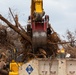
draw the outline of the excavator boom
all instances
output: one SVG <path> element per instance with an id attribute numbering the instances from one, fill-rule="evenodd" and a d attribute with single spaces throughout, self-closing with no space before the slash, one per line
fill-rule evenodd
<path id="1" fill-rule="evenodd" d="M 46 39 L 47 39 L 47 25 L 48 25 L 48 22 L 49 20 L 47 16 L 45 16 L 45 13 L 43 9 L 43 0 L 31 0 L 31 14 L 28 20 L 30 20 L 31 23 L 30 23 L 31 25 L 30 25 L 28 23 L 27 28 L 32 27 L 30 29 L 27 29 L 27 30 L 33 30 L 31 32 L 32 33 L 31 35 L 32 35 L 33 48 L 35 49 L 35 48 L 37 48 L 37 47 L 41 47 L 46 44 Z M 42 17 L 45 16 L 45 18 Z M 27 31 L 30 32 L 30 31 Z M 37 49 L 36 50 L 37 50 Z"/>
<path id="2" fill-rule="evenodd" d="M 43 9 L 43 0 L 31 0 L 31 15 L 32 17 L 34 13 L 42 14 L 44 12 Z"/>

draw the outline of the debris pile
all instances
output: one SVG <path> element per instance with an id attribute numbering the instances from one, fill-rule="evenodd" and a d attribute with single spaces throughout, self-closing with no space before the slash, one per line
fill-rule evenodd
<path id="1" fill-rule="evenodd" d="M 32 39 L 27 31 L 21 27 L 20 23 L 18 22 L 18 18 L 16 14 L 17 19 L 13 19 L 15 20 L 15 25 L 14 25 L 11 23 L 1 15 L 0 14 L 0 19 L 6 23 L 8 25 L 6 26 L 0 25 L 0 66 L 1 64 L 0 69 L 0 73 L 4 75 L 8 74 L 6 72 L 10 71 L 9 70 L 8 65 L 11 61 L 13 59 L 16 61 L 22 62 L 27 61 L 33 58 L 45 58 L 49 57 L 48 58 L 52 56 L 52 55 L 56 56 L 57 50 L 59 50 L 59 46 L 57 45 L 62 44 L 63 48 L 67 51 L 66 52 L 73 54 L 71 55 L 74 55 L 76 48 L 73 48 L 67 44 L 67 46 L 62 43 L 62 42 L 58 36 L 58 34 L 54 31 L 52 27 L 51 26 L 52 32 L 52 33 L 48 35 L 47 42 L 47 48 L 43 49 L 45 48 L 39 48 L 33 52 L 32 44 L 32 40 L 30 39 Z M 72 57 L 75 57 L 76 55 L 74 56 Z M 14 52 L 15 49 L 15 54 Z M 5 72 L 6 74 L 4 74 Z"/>

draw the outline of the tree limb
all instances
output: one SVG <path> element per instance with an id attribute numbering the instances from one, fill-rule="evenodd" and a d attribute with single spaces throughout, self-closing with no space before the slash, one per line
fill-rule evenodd
<path id="1" fill-rule="evenodd" d="M 32 44 L 31 38 L 25 33 L 27 32 L 23 32 L 18 28 L 12 24 L 0 14 L 0 19 L 6 23 L 7 25 L 18 33 L 26 40 L 31 44 Z"/>
<path id="2" fill-rule="evenodd" d="M 17 27 L 18 25 L 24 33 L 25 31 L 22 27 L 20 23 L 18 21 L 18 15 L 15 15 L 15 18 L 11 10 L 11 8 L 9 8 L 9 10 L 14 21 Z"/>

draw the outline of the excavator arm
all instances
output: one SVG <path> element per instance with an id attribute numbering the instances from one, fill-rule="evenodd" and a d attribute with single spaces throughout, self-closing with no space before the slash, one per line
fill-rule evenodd
<path id="1" fill-rule="evenodd" d="M 42 18 L 44 15 L 43 4 L 43 0 L 31 0 L 31 15 L 32 17 L 37 18 L 39 16 Z"/>
<path id="2" fill-rule="evenodd" d="M 31 34 L 32 39 L 32 43 L 33 49 L 36 50 L 40 47 L 46 46 L 47 42 L 47 29 L 49 22 L 49 16 L 45 15 L 45 13 L 43 7 L 43 0 L 31 0 L 31 14 L 28 19 L 28 22 L 30 22 L 27 26 L 27 34 L 28 32 L 30 36 Z M 44 16 L 44 17 L 43 18 L 43 16 Z M 35 52 L 36 51 L 34 51 L 34 52 Z"/>
<path id="3" fill-rule="evenodd" d="M 31 0 L 31 17 L 33 17 L 29 19 L 31 19 L 31 25 L 30 26 L 32 30 L 32 34 L 30 35 L 32 35 L 33 49 L 36 50 L 37 50 L 38 47 L 41 47 L 46 45 L 47 33 L 47 28 L 48 20 L 46 20 L 46 15 L 44 19 L 43 17 L 45 14 L 43 7 L 43 0 Z M 27 25 L 27 27 L 28 27 L 28 26 Z"/>

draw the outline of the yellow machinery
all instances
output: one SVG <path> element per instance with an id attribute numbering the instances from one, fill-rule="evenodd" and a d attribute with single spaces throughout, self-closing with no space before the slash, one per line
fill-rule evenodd
<path id="1" fill-rule="evenodd" d="M 16 56 L 16 50 L 14 48 L 12 55 L 13 53 L 13 59 L 11 63 L 10 64 L 10 70 L 9 75 L 20 75 L 18 73 L 19 67 L 19 65 L 20 67 L 22 63 L 18 62 L 15 61 L 15 56 L 16 58 L 15 54 Z"/>
<path id="2" fill-rule="evenodd" d="M 35 52 L 35 50 L 37 50 L 40 47 L 46 46 L 46 43 L 47 43 L 47 28 L 48 28 L 48 24 L 49 24 L 49 16 L 48 15 L 45 15 L 45 13 L 43 8 L 43 0 L 31 0 L 31 15 L 29 16 L 29 18 L 28 18 L 28 22 L 31 22 L 27 25 L 27 33 L 29 33 L 29 35 L 31 35 L 32 38 L 32 46 L 33 46 L 33 49 L 34 51 L 33 52 Z M 43 17 L 43 16 L 45 16 Z M 30 32 L 30 33 L 29 32 Z"/>
<path id="3" fill-rule="evenodd" d="M 34 15 L 40 14 L 42 17 L 44 12 L 43 7 L 43 0 L 31 0 L 31 16 L 34 17 Z"/>
<path id="4" fill-rule="evenodd" d="M 19 70 L 19 66 L 23 65 L 21 64 L 23 63 L 18 63 L 13 60 L 12 61 L 10 64 L 10 70 L 9 75 L 19 75 L 18 70 Z"/>
<path id="5" fill-rule="evenodd" d="M 9 75 L 18 75 L 18 67 L 19 67 L 17 63 L 13 60 L 10 64 L 10 70 Z"/>

